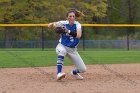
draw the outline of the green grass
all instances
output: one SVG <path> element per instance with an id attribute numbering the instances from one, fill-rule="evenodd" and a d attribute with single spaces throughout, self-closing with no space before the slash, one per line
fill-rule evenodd
<path id="1" fill-rule="evenodd" d="M 4 68 L 19 67 L 38 67 L 43 66 L 41 67 L 48 66 L 52 66 L 56 65 L 57 55 L 55 52 L 56 51 L 39 51 L 41 50 L 35 51 L 19 51 L 21 50 L 15 51 L 11 51 L 13 50 L 8 51 L 4 50 L 6 51 L 0 51 L 0 68 Z M 140 63 L 140 51 L 79 51 L 79 53 L 86 64 L 116 64 L 133 63 Z M 70 59 L 66 58 L 64 64 L 65 65 L 71 65 Z"/>

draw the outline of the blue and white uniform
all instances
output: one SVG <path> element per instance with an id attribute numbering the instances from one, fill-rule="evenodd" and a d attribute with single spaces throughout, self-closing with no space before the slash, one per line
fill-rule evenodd
<path id="1" fill-rule="evenodd" d="M 67 34 L 62 34 L 61 37 L 60 42 L 61 44 L 71 48 L 75 48 L 78 44 L 80 40 L 79 39 L 79 38 L 72 37 L 71 35 Z M 76 21 L 75 24 L 72 25 L 72 26 L 68 24 L 68 21 L 61 21 L 61 23 L 63 23 L 66 27 L 67 29 L 73 32 L 76 32 L 77 29 L 81 29 L 81 24 L 80 23 Z"/>
<path id="2" fill-rule="evenodd" d="M 58 53 L 57 66 L 57 73 L 61 73 L 62 72 L 62 68 L 64 61 L 65 56 L 68 56 L 73 63 L 74 65 L 75 63 L 76 69 L 73 70 L 73 73 L 77 74 L 76 73 L 84 72 L 86 71 L 86 67 L 82 59 L 77 51 L 77 45 L 78 45 L 80 40 L 79 39 L 79 38 L 74 37 L 68 34 L 61 34 L 61 36 L 59 42 L 61 42 L 57 45 L 56 49 L 57 55 Z M 81 29 L 81 25 L 78 21 L 74 21 L 76 22 L 72 25 L 69 25 L 69 21 L 65 20 L 67 21 L 58 21 L 64 24 L 68 30 L 73 31 L 71 32 L 75 32 L 78 30 L 76 29 Z"/>

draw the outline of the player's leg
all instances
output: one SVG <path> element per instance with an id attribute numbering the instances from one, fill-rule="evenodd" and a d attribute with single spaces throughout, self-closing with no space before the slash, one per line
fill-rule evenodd
<path id="1" fill-rule="evenodd" d="M 75 65 L 76 67 L 77 68 L 72 71 L 72 74 L 77 76 L 77 79 L 83 79 L 83 77 L 79 74 L 77 73 L 81 73 L 86 71 L 86 67 L 82 59 L 77 51 L 73 52 L 68 53 L 68 56 L 72 61 Z"/>
<path id="2" fill-rule="evenodd" d="M 58 44 L 56 48 L 56 53 L 58 54 L 57 61 L 57 79 L 60 80 L 65 77 L 66 74 L 64 73 L 62 73 L 63 66 L 64 60 L 64 58 L 67 52 L 65 48 L 62 46 L 64 45 Z"/>

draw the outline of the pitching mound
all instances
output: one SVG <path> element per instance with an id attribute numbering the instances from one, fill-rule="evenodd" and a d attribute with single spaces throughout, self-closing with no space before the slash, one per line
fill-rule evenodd
<path id="1" fill-rule="evenodd" d="M 0 68 L 0 93 L 140 93 L 140 64 L 117 64 L 113 65 L 87 65 L 87 72 L 81 74 L 84 78 L 84 80 L 76 80 L 75 77 L 74 77 L 69 74 L 70 72 L 74 67 L 72 66 L 64 66 L 64 67 L 63 71 L 67 73 L 67 75 L 65 79 L 61 81 L 56 81 L 56 67 L 52 67 L 26 68 Z"/>

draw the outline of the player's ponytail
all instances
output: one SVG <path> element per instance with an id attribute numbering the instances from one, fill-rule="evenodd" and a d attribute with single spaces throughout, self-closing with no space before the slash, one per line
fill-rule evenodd
<path id="1" fill-rule="evenodd" d="M 73 8 L 71 9 L 67 12 L 66 16 L 68 16 L 68 14 L 72 12 L 75 13 L 76 18 L 80 18 L 85 16 L 84 13 Z"/>

